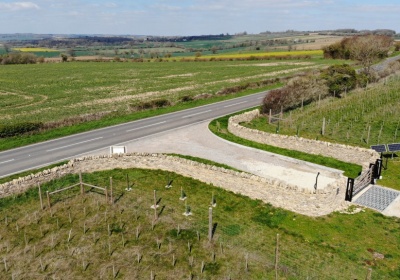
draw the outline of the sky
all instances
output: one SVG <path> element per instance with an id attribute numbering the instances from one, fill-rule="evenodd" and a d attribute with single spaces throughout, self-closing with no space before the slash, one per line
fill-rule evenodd
<path id="1" fill-rule="evenodd" d="M 377 1 L 365 0 L 322 0 L 318 1 L 286 0 L 134 0 L 125 1 L 119 0 L 38 0 L 24 1 L 0 0 L 0 33 L 73 34 L 154 35 L 158 36 L 201 35 L 228 33 L 233 34 L 243 32 L 254 34 L 267 31 L 284 31 L 288 30 L 307 31 L 353 28 L 358 30 L 371 29 L 390 29 L 400 33 L 400 0 L 381 0 Z"/>

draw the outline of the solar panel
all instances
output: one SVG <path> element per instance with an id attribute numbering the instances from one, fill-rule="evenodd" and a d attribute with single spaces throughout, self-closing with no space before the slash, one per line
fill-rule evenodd
<path id="1" fill-rule="evenodd" d="M 393 144 L 388 144 L 388 150 L 389 152 L 393 152 L 400 151 L 400 143 L 391 143 Z"/>
<path id="2" fill-rule="evenodd" d="M 371 148 L 372 149 L 379 153 L 382 153 L 387 151 L 386 146 L 387 145 L 383 144 L 381 145 L 372 145 Z"/>

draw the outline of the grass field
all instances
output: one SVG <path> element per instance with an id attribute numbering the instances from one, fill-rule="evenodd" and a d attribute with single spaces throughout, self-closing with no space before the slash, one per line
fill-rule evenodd
<path id="1" fill-rule="evenodd" d="M 111 176 L 113 179 L 115 206 L 106 205 L 104 195 L 92 192 L 80 197 L 78 188 L 51 197 L 53 211 L 40 211 L 37 188 L 17 197 L 0 199 L 0 256 L 2 263 L 0 274 L 7 278 L 18 279 L 34 278 L 103 279 L 145 279 L 155 275 L 159 279 L 187 279 L 192 275 L 194 279 L 227 279 L 270 279 L 274 277 L 276 237 L 279 233 L 279 251 L 278 272 L 280 279 L 364 279 L 370 267 L 374 279 L 395 279 L 400 276 L 399 255 L 399 220 L 385 217 L 369 210 L 352 215 L 335 213 L 319 218 L 309 218 L 204 184 L 198 181 L 167 172 L 130 169 L 83 174 L 83 182 L 101 186 L 107 185 Z M 56 190 L 78 182 L 78 175 L 69 175 L 62 179 L 42 185 L 42 192 Z M 208 208 L 213 194 L 217 204 L 213 211 L 213 221 L 215 228 L 212 245 L 208 243 Z M 157 190 L 157 200 L 159 200 L 158 219 L 154 222 L 153 190 Z M 187 197 L 186 203 L 179 200 L 182 187 Z M 182 214 L 189 205 L 193 216 L 186 217 Z M 128 192 L 126 177 L 128 173 L 132 191 Z M 173 180 L 171 189 L 164 188 L 169 180 Z M 384 259 L 375 258 L 383 253 Z"/>
<path id="2" fill-rule="evenodd" d="M 30 65 L 11 65 L 0 68 L 1 83 L 0 88 L 0 112 L 4 123 L 31 121 L 40 121 L 44 122 L 57 121 L 74 116 L 114 111 L 130 112 L 132 106 L 141 102 L 162 98 L 175 102 L 184 96 L 211 95 L 226 87 L 235 85 L 293 74 L 299 71 L 304 71 L 312 67 L 321 67 L 327 64 L 336 63 L 328 60 L 314 59 L 313 60 L 289 62 L 279 61 L 271 61 L 267 63 L 261 63 L 244 61 L 226 62 L 203 62 L 137 63 L 117 63 L 113 62 L 95 63 L 85 63 L 79 62 Z"/>

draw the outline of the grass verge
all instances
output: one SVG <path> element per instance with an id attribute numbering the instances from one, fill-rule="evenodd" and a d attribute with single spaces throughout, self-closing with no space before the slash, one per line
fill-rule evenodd
<path id="1" fill-rule="evenodd" d="M 382 169 L 382 179 L 378 181 L 378 184 L 384 186 L 400 191 L 400 162 L 398 158 L 390 159 L 392 158 L 385 159 L 384 157 L 383 161 L 385 168 Z"/>

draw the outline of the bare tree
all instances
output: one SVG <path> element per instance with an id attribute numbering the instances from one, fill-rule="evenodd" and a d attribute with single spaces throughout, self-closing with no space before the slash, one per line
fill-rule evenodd
<path id="1" fill-rule="evenodd" d="M 390 48 L 394 40 L 391 37 L 382 35 L 366 35 L 364 36 L 356 36 L 348 41 L 348 48 L 350 53 L 350 57 L 360 62 L 364 69 L 367 74 L 369 74 L 371 65 L 378 59 L 386 57 Z"/>

